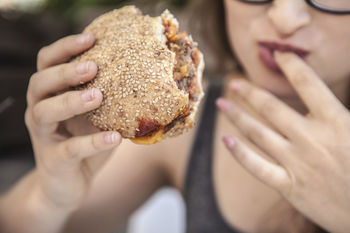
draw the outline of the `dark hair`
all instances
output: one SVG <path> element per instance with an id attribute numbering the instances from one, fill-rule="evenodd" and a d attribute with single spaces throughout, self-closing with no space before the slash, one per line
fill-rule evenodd
<path id="1" fill-rule="evenodd" d="M 179 7 L 173 5 L 169 5 L 167 1 L 159 1 L 158 4 L 153 4 L 151 7 L 146 4 L 141 6 L 143 11 L 151 15 L 159 15 L 164 9 L 168 8 L 175 16 L 179 20 L 180 26 L 180 30 L 184 30 L 193 36 L 194 40 L 198 42 L 200 50 L 203 52 L 205 61 L 205 71 L 206 77 L 218 76 L 236 70 L 238 67 L 235 57 L 230 47 L 226 33 L 223 1 L 213 0 L 189 0 L 185 6 Z M 140 6 L 139 1 L 137 1 L 137 5 Z"/>
<path id="2" fill-rule="evenodd" d="M 206 73 L 212 76 L 219 76 L 223 74 L 226 74 L 235 70 L 240 69 L 240 67 L 234 55 L 234 51 L 231 49 L 225 25 L 225 12 L 223 0 L 194 0 L 190 10 L 192 11 L 190 19 L 191 23 L 189 31 L 195 35 L 195 39 L 199 41 L 199 45 L 205 56 L 206 64 Z"/>

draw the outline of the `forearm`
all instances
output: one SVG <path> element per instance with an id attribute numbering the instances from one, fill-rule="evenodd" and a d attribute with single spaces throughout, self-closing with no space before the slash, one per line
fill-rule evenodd
<path id="1" fill-rule="evenodd" d="M 56 233 L 61 232 L 63 227 L 71 212 L 71 210 L 65 210 L 58 208 L 47 201 L 41 193 L 38 187 L 36 170 L 34 170 L 24 177 L 5 194 L 0 199 L 0 232 L 3 233 L 45 233 L 49 232 L 52 233 Z"/>

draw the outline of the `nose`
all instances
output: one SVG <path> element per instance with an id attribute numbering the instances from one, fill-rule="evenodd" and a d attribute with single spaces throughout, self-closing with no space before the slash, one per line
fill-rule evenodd
<path id="1" fill-rule="evenodd" d="M 288 36 L 294 33 L 299 29 L 309 24 L 311 20 L 311 17 L 308 11 L 308 7 L 304 0 L 275 0 L 272 5 L 268 11 L 268 16 L 274 26 L 279 33 L 283 36 Z"/>

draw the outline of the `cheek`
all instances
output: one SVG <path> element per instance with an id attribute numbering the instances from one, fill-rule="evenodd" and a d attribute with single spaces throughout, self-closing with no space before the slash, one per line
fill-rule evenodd
<path id="1" fill-rule="evenodd" d="M 260 34 L 261 29 L 256 30 L 262 26 L 266 28 L 266 19 L 261 11 L 254 13 L 254 16 L 246 17 L 244 21 L 240 20 L 237 15 L 231 14 L 227 16 L 227 21 L 226 25 L 230 44 L 239 62 L 243 67 L 249 79 L 256 85 L 268 90 L 273 93 L 279 96 L 295 96 L 295 92 L 288 82 L 278 74 L 267 71 L 258 58 L 258 53 L 256 41 L 257 35 L 255 34 Z M 239 14 L 243 14 L 241 10 Z"/>
<path id="2" fill-rule="evenodd" d="M 350 77 L 350 40 L 345 38 L 350 38 L 350 27 L 348 26 L 350 23 L 350 16 L 343 16 L 341 17 L 327 17 L 327 21 L 320 18 L 314 18 L 315 23 L 315 27 L 322 33 L 322 39 L 315 46 L 313 51 L 314 55 L 310 57 L 309 63 L 325 82 L 330 85 L 338 83 Z"/>
<path id="3" fill-rule="evenodd" d="M 248 75 L 249 79 L 257 85 L 266 89 L 279 96 L 291 97 L 297 94 L 283 76 L 267 70 L 262 64 L 258 57 L 256 40 L 267 35 L 278 36 L 266 15 L 266 9 L 263 7 L 248 6 L 237 1 L 227 1 L 226 12 L 226 25 L 230 44 L 236 56 Z M 338 84 L 350 78 L 350 40 L 343 38 L 350 38 L 350 16 L 333 16 L 321 14 L 317 12 L 312 17 L 312 23 L 296 32 L 290 37 L 299 44 L 305 44 L 307 48 L 312 48 L 312 53 L 306 61 L 328 85 Z"/>

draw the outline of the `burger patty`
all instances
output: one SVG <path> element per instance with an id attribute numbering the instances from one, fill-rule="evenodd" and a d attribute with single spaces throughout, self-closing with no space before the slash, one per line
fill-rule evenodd
<path id="1" fill-rule="evenodd" d="M 175 66 L 173 72 L 174 76 L 174 80 L 176 81 L 178 88 L 189 94 L 190 101 L 197 101 L 198 97 L 198 93 L 200 93 L 200 89 L 197 78 L 197 71 L 199 66 L 200 60 L 200 53 L 197 47 L 197 43 L 193 42 L 186 32 L 182 32 L 178 33 L 177 25 L 174 24 L 170 21 L 162 21 L 165 28 L 165 34 L 167 38 L 167 44 L 168 48 L 176 54 L 176 61 Z"/>
<path id="2" fill-rule="evenodd" d="M 176 61 L 173 72 L 173 76 L 179 89 L 189 94 L 190 103 L 172 122 L 165 126 L 159 125 L 157 121 L 145 120 L 144 119 L 140 121 L 140 127 L 135 136 L 138 137 L 148 137 L 153 135 L 157 132 L 161 130 L 165 133 L 171 129 L 177 122 L 185 119 L 191 113 L 191 102 L 196 102 L 198 99 L 198 93 L 200 93 L 200 89 L 197 78 L 197 70 L 199 66 L 200 58 L 200 53 L 197 48 L 197 44 L 192 41 L 185 32 L 178 33 L 177 25 L 174 24 L 170 21 L 166 21 L 163 19 L 164 32 L 167 39 L 167 47 L 176 54 Z"/>
<path id="3" fill-rule="evenodd" d="M 153 120 L 145 119 L 141 119 L 139 122 L 139 128 L 135 136 L 136 138 L 141 137 L 150 137 L 152 136 L 161 130 L 165 133 L 175 126 L 176 123 L 185 119 L 190 113 L 190 106 L 188 105 L 172 122 L 167 125 L 163 126 L 158 123 L 157 121 Z"/>

